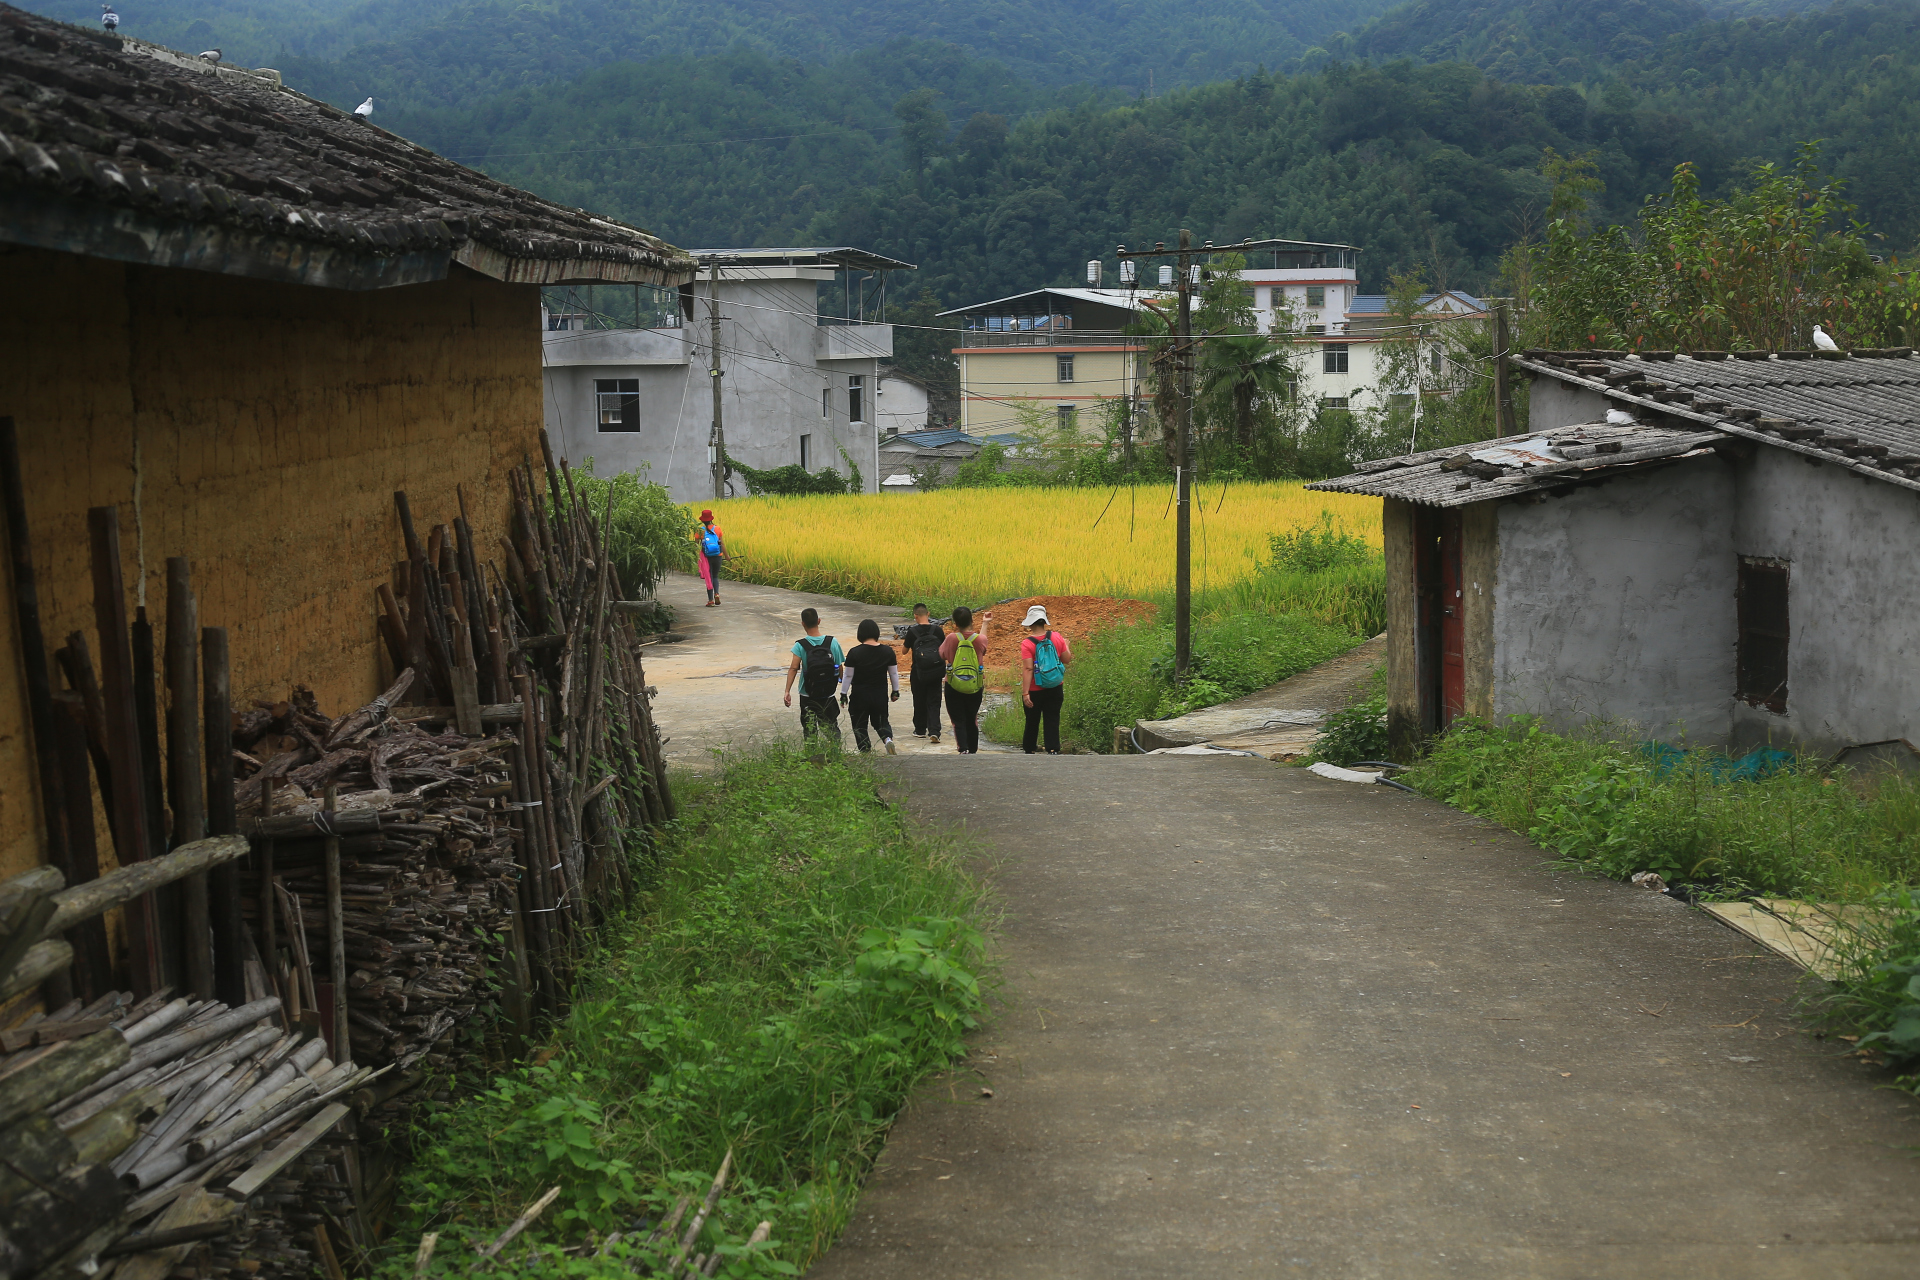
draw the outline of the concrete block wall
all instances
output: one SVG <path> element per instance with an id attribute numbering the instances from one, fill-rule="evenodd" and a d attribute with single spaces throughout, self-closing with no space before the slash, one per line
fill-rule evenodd
<path id="1" fill-rule="evenodd" d="M 324 710 L 337 713 L 372 698 L 389 674 L 375 628 L 375 588 L 404 554 L 392 493 L 406 489 L 421 532 L 458 514 L 456 485 L 465 485 L 479 547 L 494 548 L 507 520 L 505 472 L 527 452 L 537 460 L 542 401 L 537 287 L 503 284 L 461 269 L 443 282 L 362 293 L 295 287 L 206 273 L 138 267 L 42 250 L 0 248 L 0 270 L 17 302 L 0 315 L 0 412 L 16 418 L 48 649 L 81 630 L 96 654 L 86 515 L 89 506 L 118 504 L 130 617 L 144 584 L 149 617 L 164 635 L 166 558 L 189 556 L 202 625 L 229 628 L 235 706 L 284 697 L 295 681 L 312 686 Z M 0 878 L 41 862 L 39 806 L 10 588 L 0 646 Z"/>

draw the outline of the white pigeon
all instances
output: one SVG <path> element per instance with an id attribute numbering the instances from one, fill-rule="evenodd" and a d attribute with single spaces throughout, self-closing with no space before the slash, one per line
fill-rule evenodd
<path id="1" fill-rule="evenodd" d="M 355 108 L 353 114 L 363 120 L 369 120 L 373 110 L 373 99 L 370 95 L 365 101 Z"/>
<path id="2" fill-rule="evenodd" d="M 1823 351 L 1836 351 L 1840 349 L 1837 344 L 1817 323 L 1813 329 L 1812 335 L 1814 344 L 1817 349 Z"/>
<path id="3" fill-rule="evenodd" d="M 217 48 L 202 51 L 198 56 L 216 64 L 221 61 L 222 55 L 222 51 Z"/>
<path id="4" fill-rule="evenodd" d="M 1605 421 L 1610 425 L 1630 425 L 1636 422 L 1634 415 L 1626 411 L 1616 408 L 1609 408 L 1606 412 Z"/>

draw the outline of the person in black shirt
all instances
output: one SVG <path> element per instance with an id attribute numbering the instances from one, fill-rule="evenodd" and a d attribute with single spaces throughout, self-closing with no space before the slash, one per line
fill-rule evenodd
<path id="1" fill-rule="evenodd" d="M 858 643 L 845 654 L 841 686 L 841 701 L 848 709 L 857 748 L 864 753 L 872 750 L 868 729 L 869 723 L 882 740 L 888 754 L 897 754 L 889 721 L 888 703 L 899 698 L 898 655 L 891 645 L 881 644 L 879 626 L 873 619 L 861 621 L 857 630 Z"/>
<path id="2" fill-rule="evenodd" d="M 946 665 L 940 654 L 945 635 L 945 626 L 931 621 L 929 606 L 916 603 L 913 612 L 914 623 L 905 632 L 904 642 L 911 659 L 909 680 L 913 705 L 913 732 L 916 737 L 928 737 L 933 745 L 939 745 L 941 736 L 940 708 Z"/>

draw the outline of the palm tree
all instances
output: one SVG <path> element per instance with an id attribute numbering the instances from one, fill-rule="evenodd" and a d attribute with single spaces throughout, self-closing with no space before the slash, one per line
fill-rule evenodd
<path id="1" fill-rule="evenodd" d="M 1201 345 L 1196 399 L 1219 416 L 1232 421 L 1237 449 L 1243 458 L 1251 458 L 1254 441 L 1255 406 L 1261 400 L 1275 405 L 1289 396 L 1295 378 L 1290 345 L 1274 342 L 1268 335 L 1254 333 L 1208 337 Z"/>

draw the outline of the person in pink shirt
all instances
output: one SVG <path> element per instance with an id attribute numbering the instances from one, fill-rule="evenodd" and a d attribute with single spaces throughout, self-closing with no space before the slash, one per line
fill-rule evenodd
<path id="1" fill-rule="evenodd" d="M 1034 605 L 1028 611 L 1023 624 L 1028 633 L 1021 643 L 1021 661 L 1025 715 L 1023 750 L 1029 754 L 1037 753 L 1043 720 L 1046 754 L 1058 754 L 1060 750 L 1059 723 L 1064 697 L 1065 669 L 1072 659 L 1067 639 L 1051 628 L 1044 606 Z"/>

